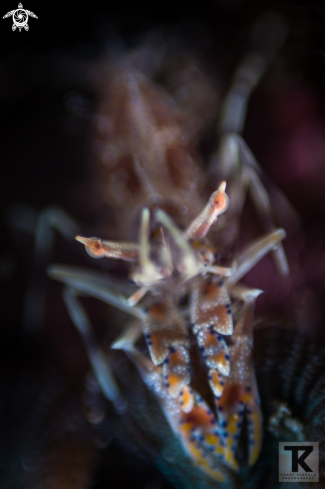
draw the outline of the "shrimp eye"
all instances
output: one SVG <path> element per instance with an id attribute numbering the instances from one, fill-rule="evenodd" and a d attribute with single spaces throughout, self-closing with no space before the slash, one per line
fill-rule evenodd
<path id="1" fill-rule="evenodd" d="M 220 211 L 222 210 L 226 210 L 226 209 L 228 206 L 228 199 L 225 193 L 219 193 L 216 197 L 213 202 L 214 207 L 219 209 Z"/>
<path id="2" fill-rule="evenodd" d="M 96 238 L 85 238 L 78 236 L 75 238 L 80 242 L 85 245 L 86 250 L 89 255 L 94 258 L 100 258 L 105 256 L 105 252 L 102 244 L 100 239 Z"/>

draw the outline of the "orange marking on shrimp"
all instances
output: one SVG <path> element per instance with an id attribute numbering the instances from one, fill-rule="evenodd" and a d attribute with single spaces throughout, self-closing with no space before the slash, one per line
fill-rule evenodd
<path id="1" fill-rule="evenodd" d="M 161 329 L 145 333 L 145 335 L 149 349 L 152 360 L 155 365 L 158 365 L 164 361 L 170 352 L 170 346 L 172 345 L 185 343 L 185 335 L 176 330 L 168 329 Z"/>
<path id="2" fill-rule="evenodd" d="M 226 376 L 229 375 L 230 367 L 229 359 L 227 358 L 227 354 L 221 351 L 213 355 L 209 356 L 207 363 L 209 367 L 217 369 L 223 374 Z"/>
<path id="3" fill-rule="evenodd" d="M 232 383 L 225 386 L 223 392 L 222 396 L 218 403 L 218 406 L 222 406 L 222 408 L 226 411 L 231 410 L 233 406 L 237 404 L 238 402 L 242 401 L 243 395 L 242 388 L 240 384 L 236 383 Z"/>
<path id="4" fill-rule="evenodd" d="M 196 403 L 189 413 L 182 413 L 181 419 L 184 424 L 182 424 L 180 430 L 187 432 L 195 428 L 210 428 L 213 417 L 212 413 L 210 413 L 205 409 Z"/>
<path id="5" fill-rule="evenodd" d="M 178 366 L 181 362 L 182 364 L 183 358 L 181 352 L 177 347 L 173 352 L 170 353 L 169 358 L 169 366 L 172 368 Z"/>
<path id="6" fill-rule="evenodd" d="M 126 261 L 134 261 L 138 258 L 139 254 L 139 248 L 137 244 L 108 241 L 103 240 L 98 238 L 89 238 L 78 236 L 77 235 L 75 239 L 85 245 L 87 251 L 92 257 L 96 258 L 109 257 L 107 258 L 120 259 Z"/>
<path id="7" fill-rule="evenodd" d="M 201 309 L 198 314 L 198 319 L 194 322 L 199 325 L 203 323 L 205 325 L 213 325 L 214 329 L 218 332 L 225 334 L 232 334 L 232 322 L 226 309 L 224 305 L 218 305 L 211 309 L 205 310 Z"/>
<path id="8" fill-rule="evenodd" d="M 180 388 L 181 384 L 177 375 L 173 374 L 169 374 L 168 378 L 169 388 L 170 393 L 172 397 L 176 397 L 176 395 L 178 395 Z"/>
<path id="9" fill-rule="evenodd" d="M 220 440 L 219 427 L 211 411 L 204 401 L 195 395 L 195 403 L 192 409 L 189 413 L 181 413 L 179 433 L 183 441 L 184 446 L 194 460 L 197 465 L 201 466 L 204 471 L 214 478 L 221 481 L 226 480 L 219 461 L 224 459 L 224 450 Z"/>
<path id="10" fill-rule="evenodd" d="M 178 396 L 182 388 L 190 382 L 190 372 L 188 367 L 190 359 L 189 358 L 189 353 L 186 347 L 182 345 L 178 345 L 175 347 L 170 347 L 170 352 L 164 363 L 163 368 L 163 373 L 165 378 L 166 386 L 168 387 L 170 395 L 174 398 Z"/>
<path id="11" fill-rule="evenodd" d="M 104 248 L 103 247 L 100 239 L 93 238 L 89 238 L 78 236 L 76 236 L 75 239 L 85 245 L 85 246 L 91 254 L 99 257 L 104 256 L 105 256 Z"/>
<path id="12" fill-rule="evenodd" d="M 190 388 L 188 386 L 184 386 L 180 394 L 180 398 L 181 408 L 183 412 L 188 413 L 193 409 L 194 401 L 193 395 Z"/>
<path id="13" fill-rule="evenodd" d="M 220 398 L 223 392 L 224 387 L 224 383 L 222 375 L 214 369 L 210 369 L 208 375 L 208 377 L 209 383 L 214 394 L 217 398 Z"/>
<path id="14" fill-rule="evenodd" d="M 216 333 L 212 327 L 201 329 L 198 334 L 198 343 L 204 359 L 207 366 L 213 369 L 217 369 L 224 375 L 228 376 L 230 371 L 230 359 L 228 347 L 224 339 L 220 335 Z"/>
<path id="15" fill-rule="evenodd" d="M 179 345 L 186 346 L 188 342 L 186 327 L 184 321 L 181 316 L 173 306 L 170 301 L 163 301 L 165 302 L 153 304 L 147 308 L 147 313 L 144 319 L 144 331 L 152 360 L 155 365 L 158 365 L 165 360 L 172 347 Z"/>
<path id="16" fill-rule="evenodd" d="M 206 302 L 209 302 L 216 299 L 219 296 L 220 290 L 221 287 L 215 282 L 213 282 L 209 284 L 205 284 L 205 285 L 202 289 L 202 293 Z"/>
<path id="17" fill-rule="evenodd" d="M 197 217 L 190 225 L 185 232 L 185 236 L 188 238 L 199 239 L 203 238 L 208 232 L 215 221 L 217 220 L 218 216 L 226 211 L 228 207 L 229 201 L 227 194 L 225 192 L 227 182 L 223 181 L 217 190 L 211 196 L 208 203 L 201 213 Z"/>
<path id="18" fill-rule="evenodd" d="M 216 276 L 217 277 L 210 277 L 202 283 L 195 286 L 193 290 L 191 310 L 191 318 L 196 327 L 194 331 L 195 333 L 201 328 L 213 325 L 216 331 L 223 334 L 232 334 L 233 330 L 233 323 L 231 313 L 231 305 L 229 295 L 222 279 Z"/>
<path id="19" fill-rule="evenodd" d="M 160 330 L 154 331 L 150 333 L 150 338 L 153 343 L 160 342 L 170 345 L 174 344 L 178 342 L 182 343 L 185 339 L 185 335 L 177 331 L 175 331 L 171 329 L 162 329 Z"/>
<path id="20" fill-rule="evenodd" d="M 165 319 L 168 312 L 168 305 L 165 303 L 160 303 L 158 304 L 154 304 L 148 307 L 148 311 L 150 314 L 153 320 L 162 321 Z"/>

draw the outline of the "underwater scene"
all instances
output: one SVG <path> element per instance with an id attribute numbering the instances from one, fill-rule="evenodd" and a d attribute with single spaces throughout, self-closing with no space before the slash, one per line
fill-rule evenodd
<path id="1" fill-rule="evenodd" d="M 181 1 L 154 5 L 148 2 L 66 7 L 66 11 L 55 12 L 31 5 L 3 13 L 3 32 L 7 39 L 0 57 L 1 193 L 0 466 L 0 489 L 212 489 L 325 488 L 325 59 L 325 6 L 320 2 L 259 2 L 252 0 L 209 0 L 193 5 Z"/>

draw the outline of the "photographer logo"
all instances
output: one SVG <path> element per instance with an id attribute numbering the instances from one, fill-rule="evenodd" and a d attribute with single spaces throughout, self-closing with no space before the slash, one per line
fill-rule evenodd
<path id="1" fill-rule="evenodd" d="M 12 30 L 14 31 L 18 28 L 20 32 L 23 27 L 27 32 L 29 30 L 28 21 L 29 16 L 38 19 L 38 17 L 32 12 L 23 8 L 23 4 L 19 3 L 18 8 L 14 10 L 7 12 L 3 17 L 3 19 L 7 18 L 12 16 L 13 21 Z"/>
<path id="2" fill-rule="evenodd" d="M 319 446 L 318 442 L 279 442 L 279 482 L 319 482 Z"/>

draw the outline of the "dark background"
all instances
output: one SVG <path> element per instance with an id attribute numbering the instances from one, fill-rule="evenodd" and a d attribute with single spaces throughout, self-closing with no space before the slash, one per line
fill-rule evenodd
<path id="1" fill-rule="evenodd" d="M 86 5 L 71 2 L 64 6 L 41 2 L 23 3 L 24 7 L 34 12 L 39 19 L 29 18 L 29 31 L 13 32 L 11 18 L 1 20 L 0 97 L 0 182 L 1 234 L 0 248 L 1 314 L 0 346 L 1 386 L 0 416 L 3 433 L 0 457 L 0 488 L 27 487 L 20 459 L 31 453 L 40 481 L 46 472 L 44 467 L 63 466 L 67 459 L 62 448 L 68 435 L 54 437 L 58 424 L 66 425 L 72 417 L 77 425 L 70 438 L 71 453 L 78 453 L 75 471 L 85 468 L 85 479 L 92 473 L 101 473 L 88 487 L 99 487 L 115 473 L 121 487 L 132 479 L 136 487 L 156 488 L 168 486 L 152 468 L 137 469 L 116 446 L 108 468 L 93 448 L 93 436 L 80 413 L 78 402 L 89 365 L 78 336 L 70 322 L 61 299 L 59 285 L 53 285 L 52 298 L 46 305 L 44 326 L 40 329 L 22 327 L 22 311 L 27 287 L 34 272 L 32 235 L 13 224 L 12 211 L 19 203 L 32 212 L 31 223 L 40 210 L 54 204 L 59 205 L 88 226 L 86 210 L 78 206 L 78 196 L 87 179 L 92 155 L 89 142 L 90 118 L 100 99 L 89 79 L 88 67 L 103 58 L 107 44 L 121 43 L 128 47 L 134 46 L 145 32 L 164 26 L 172 30 L 185 25 L 198 24 L 208 31 L 211 44 L 215 50 L 221 90 L 226 90 L 232 74 L 246 48 L 251 27 L 265 11 L 280 12 L 287 24 L 288 34 L 280 55 L 281 76 L 273 76 L 272 82 L 263 81 L 252 97 L 244 136 L 263 167 L 293 204 L 302 220 L 302 229 L 296 241 L 288 245 L 289 257 L 297 268 L 295 290 L 289 306 L 279 305 L 280 320 L 293 322 L 301 313 L 301 304 L 307 302 L 310 325 L 306 329 L 306 322 L 296 325 L 321 343 L 325 340 L 324 318 L 325 262 L 325 3 L 317 2 L 204 0 L 199 2 L 107 2 L 104 9 L 93 2 Z M 79 264 L 82 252 L 58 237 L 55 244 L 54 261 Z M 83 116 L 71 114 L 69 99 L 72 92 L 82 95 Z M 2 15 L 18 6 L 7 0 L 1 4 Z M 48 455 L 47 444 L 55 447 L 53 457 Z M 83 487 L 75 474 L 75 487 Z M 30 488 L 38 486 L 31 475 Z M 50 386 L 56 394 L 47 393 L 45 386 Z M 50 287 L 44 274 L 44 286 Z M 295 246 L 300 256 L 294 258 Z M 62 468 L 62 474 L 69 472 L 69 468 Z M 61 417 L 62 422 L 49 421 Z M 130 468 L 121 472 L 120 466 Z"/>

